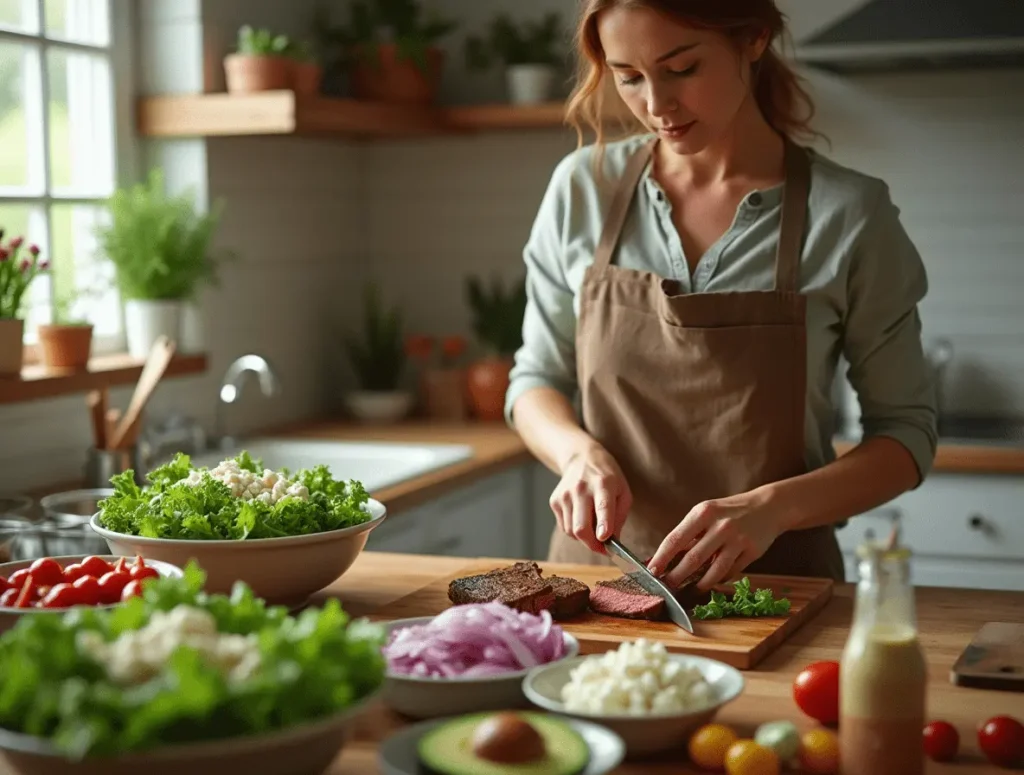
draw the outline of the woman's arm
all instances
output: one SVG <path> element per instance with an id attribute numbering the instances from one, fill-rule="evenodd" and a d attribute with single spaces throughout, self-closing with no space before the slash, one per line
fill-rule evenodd
<path id="1" fill-rule="evenodd" d="M 554 473 L 561 475 L 571 460 L 598 444 L 581 427 L 571 403 L 564 394 L 550 387 L 535 387 L 520 395 L 514 405 L 514 420 L 516 429 L 529 450 Z"/>

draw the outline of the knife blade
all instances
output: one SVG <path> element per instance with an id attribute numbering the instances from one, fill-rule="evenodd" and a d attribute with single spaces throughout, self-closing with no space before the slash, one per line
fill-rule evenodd
<path id="1" fill-rule="evenodd" d="M 632 578 L 646 591 L 651 594 L 662 598 L 665 602 L 670 620 L 683 629 L 692 634 L 693 630 L 692 624 L 685 610 L 668 587 L 649 571 L 645 565 L 626 547 L 613 537 L 604 542 L 605 547 L 625 561 L 633 569 L 628 575 Z"/>

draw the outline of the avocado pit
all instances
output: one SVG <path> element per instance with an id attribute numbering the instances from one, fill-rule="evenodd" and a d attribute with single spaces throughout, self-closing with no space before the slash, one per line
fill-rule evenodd
<path id="1" fill-rule="evenodd" d="M 532 725 L 515 713 L 505 712 L 496 714 L 481 722 L 474 731 L 472 738 L 472 748 L 474 753 L 482 759 L 501 764 L 518 764 L 538 761 L 544 758 L 546 754 L 544 739 Z"/>

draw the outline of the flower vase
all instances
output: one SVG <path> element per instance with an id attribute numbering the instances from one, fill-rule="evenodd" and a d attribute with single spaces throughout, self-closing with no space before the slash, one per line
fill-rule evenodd
<path id="1" fill-rule="evenodd" d="M 20 319 L 4 318 L 0 320 L 0 376 L 20 376 L 23 363 L 23 353 L 24 321 Z"/>
<path id="2" fill-rule="evenodd" d="M 430 418 L 448 421 L 464 421 L 467 417 L 468 411 L 466 389 L 466 370 L 457 368 L 430 368 L 424 371 L 421 380 L 421 396 L 425 415 Z"/>

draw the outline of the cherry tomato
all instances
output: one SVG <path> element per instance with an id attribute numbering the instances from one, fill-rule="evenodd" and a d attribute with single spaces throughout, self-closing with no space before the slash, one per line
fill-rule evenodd
<path id="1" fill-rule="evenodd" d="M 931 759 L 938 762 L 949 762 L 957 755 L 959 747 L 959 734 L 954 726 L 944 721 L 937 720 L 929 723 L 923 728 L 923 744 L 925 754 Z"/>
<path id="2" fill-rule="evenodd" d="M 75 581 L 72 585 L 78 591 L 80 604 L 87 605 L 97 605 L 101 603 L 101 592 L 98 580 L 91 576 L 83 576 Z"/>
<path id="3" fill-rule="evenodd" d="M 8 580 L 10 587 L 15 589 L 20 590 L 24 584 L 25 579 L 31 577 L 31 574 L 28 568 L 24 568 L 12 573 Z"/>
<path id="4" fill-rule="evenodd" d="M 143 581 L 137 580 L 131 580 L 123 589 L 121 599 L 123 601 L 129 600 L 131 597 L 140 596 L 142 595 L 142 587 Z"/>
<path id="5" fill-rule="evenodd" d="M 159 578 L 159 573 L 154 568 L 147 566 L 133 566 L 129 572 L 131 579 L 135 580 L 142 581 L 148 578 Z"/>
<path id="6" fill-rule="evenodd" d="M 748 739 L 741 739 L 733 743 L 728 749 L 724 763 L 727 775 L 779 775 L 781 768 L 780 761 L 777 754 L 771 749 Z"/>
<path id="7" fill-rule="evenodd" d="M 124 588 L 132 579 L 127 572 L 119 572 L 115 570 L 108 573 L 98 580 L 101 602 L 105 604 L 113 604 L 119 602 Z"/>
<path id="8" fill-rule="evenodd" d="M 807 666 L 797 676 L 793 685 L 793 694 L 795 702 L 804 713 L 823 724 L 835 724 L 839 717 L 839 663 L 835 661 L 818 661 Z"/>
<path id="9" fill-rule="evenodd" d="M 67 583 L 72 583 L 76 580 L 84 575 L 87 575 L 81 563 L 74 563 L 66 566 L 64 569 L 63 581 Z"/>
<path id="10" fill-rule="evenodd" d="M 111 565 L 101 558 L 96 556 L 89 556 L 81 561 L 81 565 L 85 574 L 97 579 L 114 569 Z"/>
<path id="11" fill-rule="evenodd" d="M 827 729 L 819 728 L 805 732 L 801 738 L 800 761 L 802 770 L 813 775 L 832 775 L 839 771 L 839 748 L 838 739 L 835 733 Z"/>
<path id="12" fill-rule="evenodd" d="M 1005 767 L 1012 767 L 1024 761 L 1024 725 L 1013 717 L 1002 715 L 989 718 L 978 727 L 978 744 L 988 760 L 995 765 Z"/>
<path id="13" fill-rule="evenodd" d="M 7 591 L 11 586 L 7 578 L 1 575 L 0 576 L 0 593 Z"/>
<path id="14" fill-rule="evenodd" d="M 46 608 L 69 608 L 80 603 L 80 592 L 71 584 L 63 582 L 53 586 L 41 602 L 41 607 Z"/>
<path id="15" fill-rule="evenodd" d="M 732 744 L 738 740 L 738 735 L 734 730 L 723 724 L 705 724 L 695 731 L 688 743 L 688 751 L 691 761 L 696 765 L 704 769 L 721 771 L 724 767 L 726 754 Z"/>
<path id="16" fill-rule="evenodd" d="M 14 607 L 21 608 L 31 607 L 33 600 L 33 595 L 34 589 L 37 585 L 29 574 L 25 579 L 18 593 L 18 596 L 14 603 Z"/>
<path id="17" fill-rule="evenodd" d="M 126 563 L 126 559 L 124 556 L 120 556 L 116 562 L 113 567 L 113 571 L 120 572 L 128 572 L 129 569 Z"/>
<path id="18" fill-rule="evenodd" d="M 0 607 L 13 607 L 18 595 L 19 590 L 14 588 L 9 588 L 0 595 Z"/>
<path id="19" fill-rule="evenodd" d="M 44 557 L 35 560 L 28 569 L 36 583 L 42 585 L 51 586 L 64 580 L 63 572 L 63 568 L 55 559 L 48 557 Z"/>

